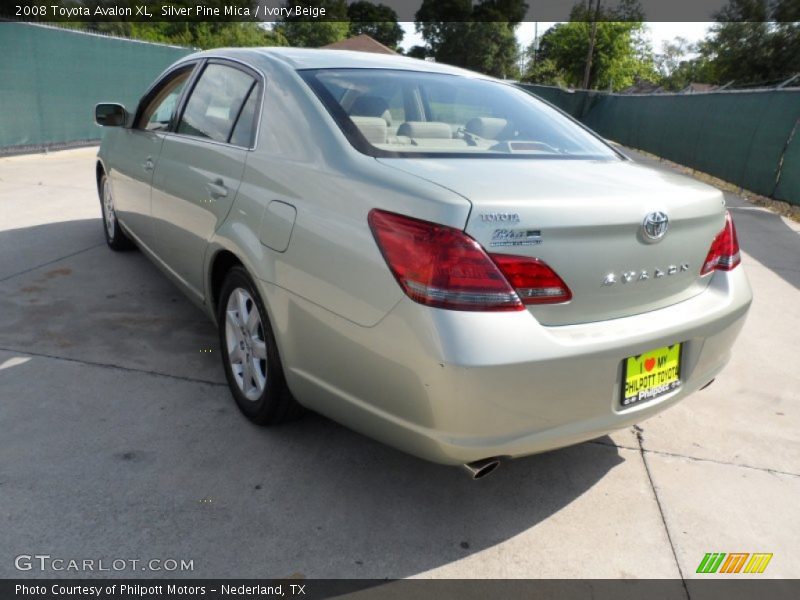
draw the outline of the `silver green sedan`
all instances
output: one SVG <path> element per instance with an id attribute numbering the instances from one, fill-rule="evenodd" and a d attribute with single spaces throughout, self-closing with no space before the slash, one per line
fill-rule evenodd
<path id="1" fill-rule="evenodd" d="M 118 104 L 98 104 L 95 120 L 108 128 L 98 155 L 97 177 L 107 242 L 116 251 L 136 245 L 217 323 L 224 369 L 233 397 L 244 414 L 258 424 L 275 424 L 295 417 L 306 407 L 412 454 L 440 463 L 465 465 L 475 478 L 491 472 L 501 461 L 580 442 L 648 418 L 711 382 L 725 365 L 751 302 L 751 291 L 741 265 L 736 232 L 720 191 L 694 180 L 639 166 L 561 112 L 514 86 L 475 73 L 413 59 L 339 51 L 270 48 L 206 51 L 183 58 L 164 72 L 130 113 Z"/>

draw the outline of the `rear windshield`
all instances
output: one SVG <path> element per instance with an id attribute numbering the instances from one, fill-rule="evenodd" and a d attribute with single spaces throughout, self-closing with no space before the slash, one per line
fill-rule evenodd
<path id="1" fill-rule="evenodd" d="M 551 107 L 515 86 L 495 81 L 456 75 L 385 69 L 318 69 L 299 72 L 325 105 L 353 145 L 360 151 L 373 156 L 412 157 L 452 157 L 614 159 L 620 158 L 608 145 Z"/>

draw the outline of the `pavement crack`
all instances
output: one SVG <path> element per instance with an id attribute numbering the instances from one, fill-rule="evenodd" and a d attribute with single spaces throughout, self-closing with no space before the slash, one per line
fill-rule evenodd
<path id="1" fill-rule="evenodd" d="M 105 245 L 105 243 L 101 242 L 61 257 L 39 264 L 35 266 L 4 277 L 0 279 L 0 283 L 4 282 L 16 277 L 56 263 L 68 258 L 70 258 L 88 251 L 101 246 Z"/>
<path id="2" fill-rule="evenodd" d="M 5 347 L 0 347 L 0 351 L 26 355 L 80 364 L 90 366 L 133 373 L 143 374 L 155 377 L 166 378 L 179 381 L 194 383 L 218 387 L 228 387 L 226 383 L 222 383 L 214 381 L 169 374 L 113 364 L 109 363 L 104 363 L 54 355 L 46 353 L 32 351 Z"/>
<path id="3" fill-rule="evenodd" d="M 629 450 L 640 451 L 649 454 L 685 459 L 690 461 L 703 462 L 707 462 L 718 465 L 735 467 L 770 473 L 776 475 L 782 475 L 794 477 L 800 477 L 800 473 L 779 470 L 775 469 L 719 460 L 715 459 L 688 455 L 660 450 L 647 449 L 642 447 L 633 447 L 615 443 L 596 440 L 591 440 L 586 443 Z"/>
<path id="4" fill-rule="evenodd" d="M 643 449 L 645 453 L 671 457 L 682 458 L 693 461 L 702 462 L 709 462 L 715 464 L 755 470 L 772 474 L 785 475 L 795 477 L 800 477 L 800 473 L 795 473 L 786 471 L 782 471 L 765 467 L 759 467 L 751 465 L 729 462 L 708 458 L 689 456 L 671 452 L 656 450 L 651 450 Z"/>
<path id="5" fill-rule="evenodd" d="M 678 559 L 676 549 L 668 526 L 663 508 L 653 479 L 647 459 L 647 454 L 643 445 L 643 431 L 638 425 L 634 425 L 633 428 L 635 432 L 638 444 L 640 454 L 659 512 L 675 563 L 679 573 L 687 600 L 691 600 L 691 596 L 688 589 L 685 577 Z"/>

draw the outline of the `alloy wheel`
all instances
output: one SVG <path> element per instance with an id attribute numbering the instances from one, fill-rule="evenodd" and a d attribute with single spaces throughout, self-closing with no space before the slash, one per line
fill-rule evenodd
<path id="1" fill-rule="evenodd" d="M 116 224 L 116 218 L 112 193 L 108 179 L 106 178 L 103 182 L 103 195 L 104 217 L 104 221 L 108 238 L 113 240 L 115 234 Z"/>
<path id="2" fill-rule="evenodd" d="M 238 286 L 229 294 L 225 314 L 225 340 L 230 368 L 238 387 L 246 398 L 255 402 L 261 398 L 267 383 L 267 352 L 263 327 L 257 305 L 249 292 Z"/>

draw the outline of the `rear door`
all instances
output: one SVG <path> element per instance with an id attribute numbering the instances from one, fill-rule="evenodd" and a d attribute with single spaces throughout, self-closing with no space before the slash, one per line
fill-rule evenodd
<path id="1" fill-rule="evenodd" d="M 154 174 L 152 208 L 155 226 L 156 252 L 169 269 L 200 299 L 203 295 L 203 262 L 208 240 L 225 219 L 232 205 L 240 183 L 248 152 L 254 145 L 256 120 L 260 105 L 262 82 L 256 73 L 235 63 L 213 59 L 206 64 L 183 105 L 175 131 L 166 137 Z"/>
<path id="2" fill-rule="evenodd" d="M 163 142 L 175 118 L 180 98 L 196 65 L 192 63 L 180 67 L 165 75 L 145 96 L 140 103 L 133 127 L 122 131 L 112 151 L 111 177 L 116 213 L 127 229 L 142 243 L 152 250 L 154 239 L 154 230 L 151 218 L 151 185 L 154 171 L 160 155 Z"/>

